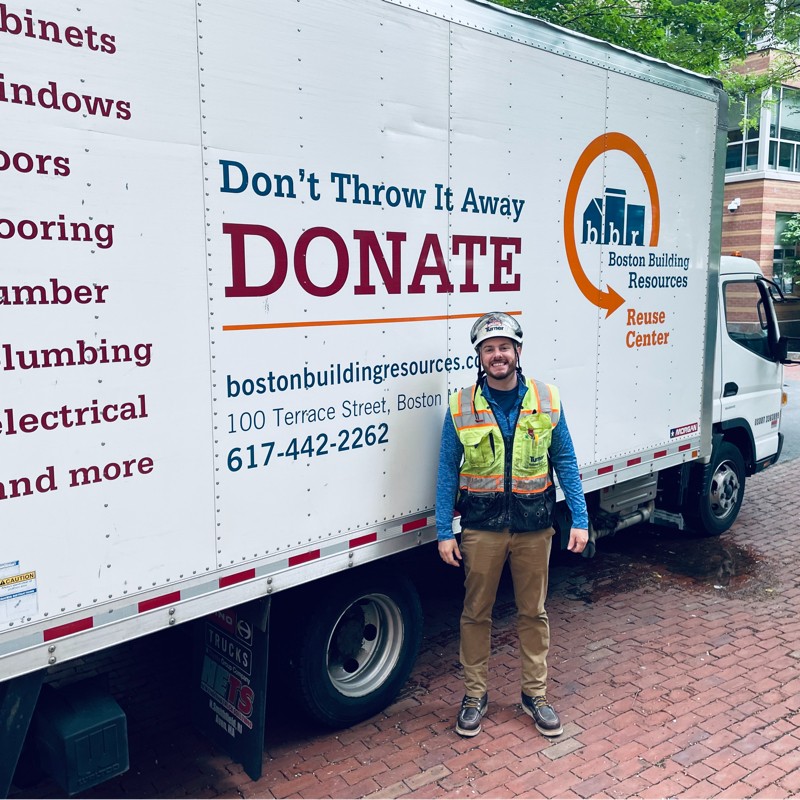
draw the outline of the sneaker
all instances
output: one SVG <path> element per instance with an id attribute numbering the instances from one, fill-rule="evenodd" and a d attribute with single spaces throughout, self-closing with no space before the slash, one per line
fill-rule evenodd
<path id="1" fill-rule="evenodd" d="M 488 708 L 488 693 L 484 693 L 482 697 L 464 696 L 458 716 L 456 726 L 456 731 L 460 736 L 470 737 L 479 734 L 481 730 L 481 720 L 486 713 Z"/>
<path id="2" fill-rule="evenodd" d="M 564 732 L 558 716 L 553 707 L 547 700 L 545 696 L 539 696 L 531 697 L 522 692 L 521 698 L 523 710 L 533 718 L 536 729 L 545 736 L 552 737 L 559 736 Z"/>

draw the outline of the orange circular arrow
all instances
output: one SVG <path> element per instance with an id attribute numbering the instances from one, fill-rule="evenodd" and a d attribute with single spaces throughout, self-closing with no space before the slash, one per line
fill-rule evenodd
<path id="1" fill-rule="evenodd" d="M 607 317 L 624 303 L 624 299 L 608 285 L 604 292 L 592 283 L 583 269 L 578 253 L 574 227 L 578 192 L 587 171 L 596 158 L 610 150 L 618 150 L 630 156 L 638 166 L 645 180 L 649 193 L 652 219 L 649 246 L 654 248 L 658 243 L 660 224 L 660 209 L 658 191 L 653 171 L 645 154 L 636 142 L 626 135 L 618 132 L 611 132 L 599 136 L 586 147 L 577 162 L 569 183 L 565 200 L 564 223 L 565 251 L 572 275 L 580 291 L 590 302 L 599 307 L 607 309 Z"/>

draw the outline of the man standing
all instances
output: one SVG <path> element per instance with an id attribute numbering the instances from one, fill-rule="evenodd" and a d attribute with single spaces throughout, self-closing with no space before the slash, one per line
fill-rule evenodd
<path id="1" fill-rule="evenodd" d="M 455 729 L 461 736 L 477 736 L 488 707 L 487 685 L 493 608 L 503 565 L 509 560 L 517 608 L 522 672 L 522 705 L 542 734 L 555 737 L 564 732 L 558 716 L 546 697 L 549 626 L 545 609 L 555 501 L 552 468 L 556 471 L 573 519 L 568 549 L 580 554 L 588 541 L 588 515 L 573 447 L 556 386 L 525 378 L 520 367 L 522 328 L 511 315 L 494 311 L 479 318 L 471 329 L 471 340 L 479 359 L 478 382 L 452 395 L 443 428 L 437 488 L 436 517 L 439 556 L 449 565 L 458 566 L 463 556 L 465 571 L 465 600 L 460 622 L 460 656 L 465 678 L 465 691 Z M 461 548 L 453 536 L 452 525 L 454 508 L 461 513 Z"/>

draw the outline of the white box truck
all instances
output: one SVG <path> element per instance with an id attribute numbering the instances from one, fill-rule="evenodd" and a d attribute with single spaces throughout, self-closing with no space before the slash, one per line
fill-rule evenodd
<path id="1" fill-rule="evenodd" d="M 420 640 L 420 610 L 412 584 L 390 559 L 432 540 L 439 436 L 449 393 L 473 381 L 477 370 L 467 333 L 476 316 L 496 308 L 517 315 L 525 331 L 524 371 L 561 387 L 592 518 L 592 540 L 650 518 L 720 534 L 735 521 L 747 476 L 777 460 L 781 446 L 782 365 L 788 347 L 778 330 L 768 284 L 753 261 L 719 258 L 727 100 L 715 81 L 475 0 L 146 0 L 130 3 L 0 2 L 0 251 L 2 255 L 0 368 L 0 708 L 14 723 L 0 737 L 6 790 L 41 686 L 51 668 L 118 643 L 214 613 L 234 631 L 236 615 L 218 613 L 271 597 L 271 611 L 307 620 L 295 666 L 304 705 L 325 723 L 346 724 L 383 708 L 407 678 Z M 199 679 L 222 732 L 234 738 L 254 707 L 243 695 L 242 651 L 215 633 L 223 658 Z"/>

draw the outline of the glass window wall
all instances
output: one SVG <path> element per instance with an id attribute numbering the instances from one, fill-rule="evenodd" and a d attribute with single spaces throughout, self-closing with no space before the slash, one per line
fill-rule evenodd
<path id="1" fill-rule="evenodd" d="M 762 105 L 760 97 L 753 95 L 746 98 L 744 102 L 731 102 L 729 107 L 728 124 L 728 142 L 726 162 L 726 173 L 753 171 L 758 169 L 760 118 Z"/>
<path id="2" fill-rule="evenodd" d="M 773 257 L 773 277 L 787 295 L 794 293 L 798 272 L 798 264 L 797 260 L 798 250 L 798 245 L 792 241 L 784 241 L 783 235 L 789 221 L 794 215 L 789 213 L 777 212 L 775 222 L 775 235 Z"/>
<path id="3" fill-rule="evenodd" d="M 770 126 L 769 133 L 770 137 L 768 162 L 769 168 L 780 171 L 800 172 L 800 90 L 789 87 L 781 87 L 779 101 L 770 111 Z"/>

